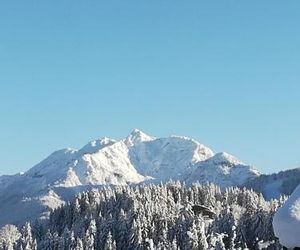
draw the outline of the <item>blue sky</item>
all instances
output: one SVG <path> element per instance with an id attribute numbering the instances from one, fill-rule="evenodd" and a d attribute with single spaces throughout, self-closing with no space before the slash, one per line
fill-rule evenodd
<path id="1" fill-rule="evenodd" d="M 79 148 L 92 139 L 104 136 L 119 138 L 126 136 L 134 127 L 156 136 L 175 134 L 190 136 L 217 151 L 226 151 L 267 173 L 300 166 L 300 115 L 300 62 L 299 1 L 214 1 L 141 0 L 123 1 L 74 1 L 68 0 L 30 1 L 6 1 L 0 3 L 0 157 L 0 174 L 13 173 L 26 170 L 55 150 L 66 147 Z"/>

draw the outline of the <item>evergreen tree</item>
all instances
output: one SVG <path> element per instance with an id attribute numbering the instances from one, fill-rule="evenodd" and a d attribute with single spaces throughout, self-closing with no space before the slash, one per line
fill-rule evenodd
<path id="1" fill-rule="evenodd" d="M 110 231 L 109 232 L 105 243 L 104 250 L 115 250 L 117 249 L 115 240 L 114 240 Z"/>
<path id="2" fill-rule="evenodd" d="M 37 249 L 37 245 L 36 241 L 33 237 L 32 234 L 31 227 L 30 223 L 27 223 L 22 227 L 21 232 L 21 236 L 17 243 L 18 247 L 19 248 L 25 250 L 35 250 Z"/>

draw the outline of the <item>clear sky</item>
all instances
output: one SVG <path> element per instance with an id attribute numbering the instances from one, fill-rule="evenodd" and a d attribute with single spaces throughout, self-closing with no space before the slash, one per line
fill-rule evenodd
<path id="1" fill-rule="evenodd" d="M 217 151 L 226 151 L 267 173 L 300 166 L 300 1 L 253 0 L 249 1 L 231 0 L 188 1 L 176 0 L 113 0 L 109 1 L 93 0 L 67 0 L 28 1 L 1 1 L 0 9 L 0 174 L 8 174 L 26 170 L 55 150 L 66 147 L 79 148 L 92 139 L 104 136 L 123 138 L 134 128 L 138 128 L 152 135 L 160 137 L 176 134 L 190 136 Z"/>

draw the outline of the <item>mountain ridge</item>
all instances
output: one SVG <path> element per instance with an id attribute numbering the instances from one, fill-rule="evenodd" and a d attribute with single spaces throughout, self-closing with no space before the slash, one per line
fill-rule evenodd
<path id="1" fill-rule="evenodd" d="M 79 149 L 64 149 L 56 151 L 24 173 L 11 176 L 0 177 L 0 210 L 5 212 L 0 215 L 0 225 L 8 223 L 21 223 L 26 220 L 38 218 L 47 218 L 50 210 L 62 205 L 82 190 L 103 185 L 125 185 L 154 182 L 165 182 L 172 179 L 189 183 L 196 182 L 204 183 L 211 182 L 224 188 L 232 186 L 242 186 L 247 182 L 260 176 L 260 172 L 252 166 L 245 164 L 235 157 L 225 152 L 215 153 L 211 149 L 191 138 L 183 136 L 171 136 L 163 138 L 157 138 L 149 135 L 135 128 L 125 139 L 117 140 L 105 137 L 91 141 Z M 15 211 L 16 205 L 22 212 Z"/>

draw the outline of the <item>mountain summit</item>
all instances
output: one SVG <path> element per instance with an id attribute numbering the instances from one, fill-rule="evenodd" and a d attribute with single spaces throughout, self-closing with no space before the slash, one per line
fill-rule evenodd
<path id="1" fill-rule="evenodd" d="M 50 210 L 59 206 L 70 200 L 79 192 L 100 185 L 121 185 L 136 184 L 146 182 L 164 182 L 170 179 L 184 181 L 188 183 L 197 182 L 203 183 L 212 182 L 224 188 L 230 186 L 237 186 L 260 175 L 256 169 L 243 163 L 233 156 L 226 153 L 215 153 L 209 148 L 191 138 L 180 136 L 172 136 L 164 138 L 155 138 L 135 128 L 125 139 L 116 140 L 105 137 L 101 139 L 93 140 L 80 149 L 64 149 L 55 152 L 22 175 L 4 176 L 0 178 L 0 225 L 11 223 L 20 223 L 37 217 L 47 218 Z"/>
<path id="2" fill-rule="evenodd" d="M 139 129 L 135 129 L 126 137 L 125 141 L 126 145 L 131 146 L 141 142 L 151 141 L 155 139 L 155 137 L 150 136 L 146 134 L 140 130 Z"/>

